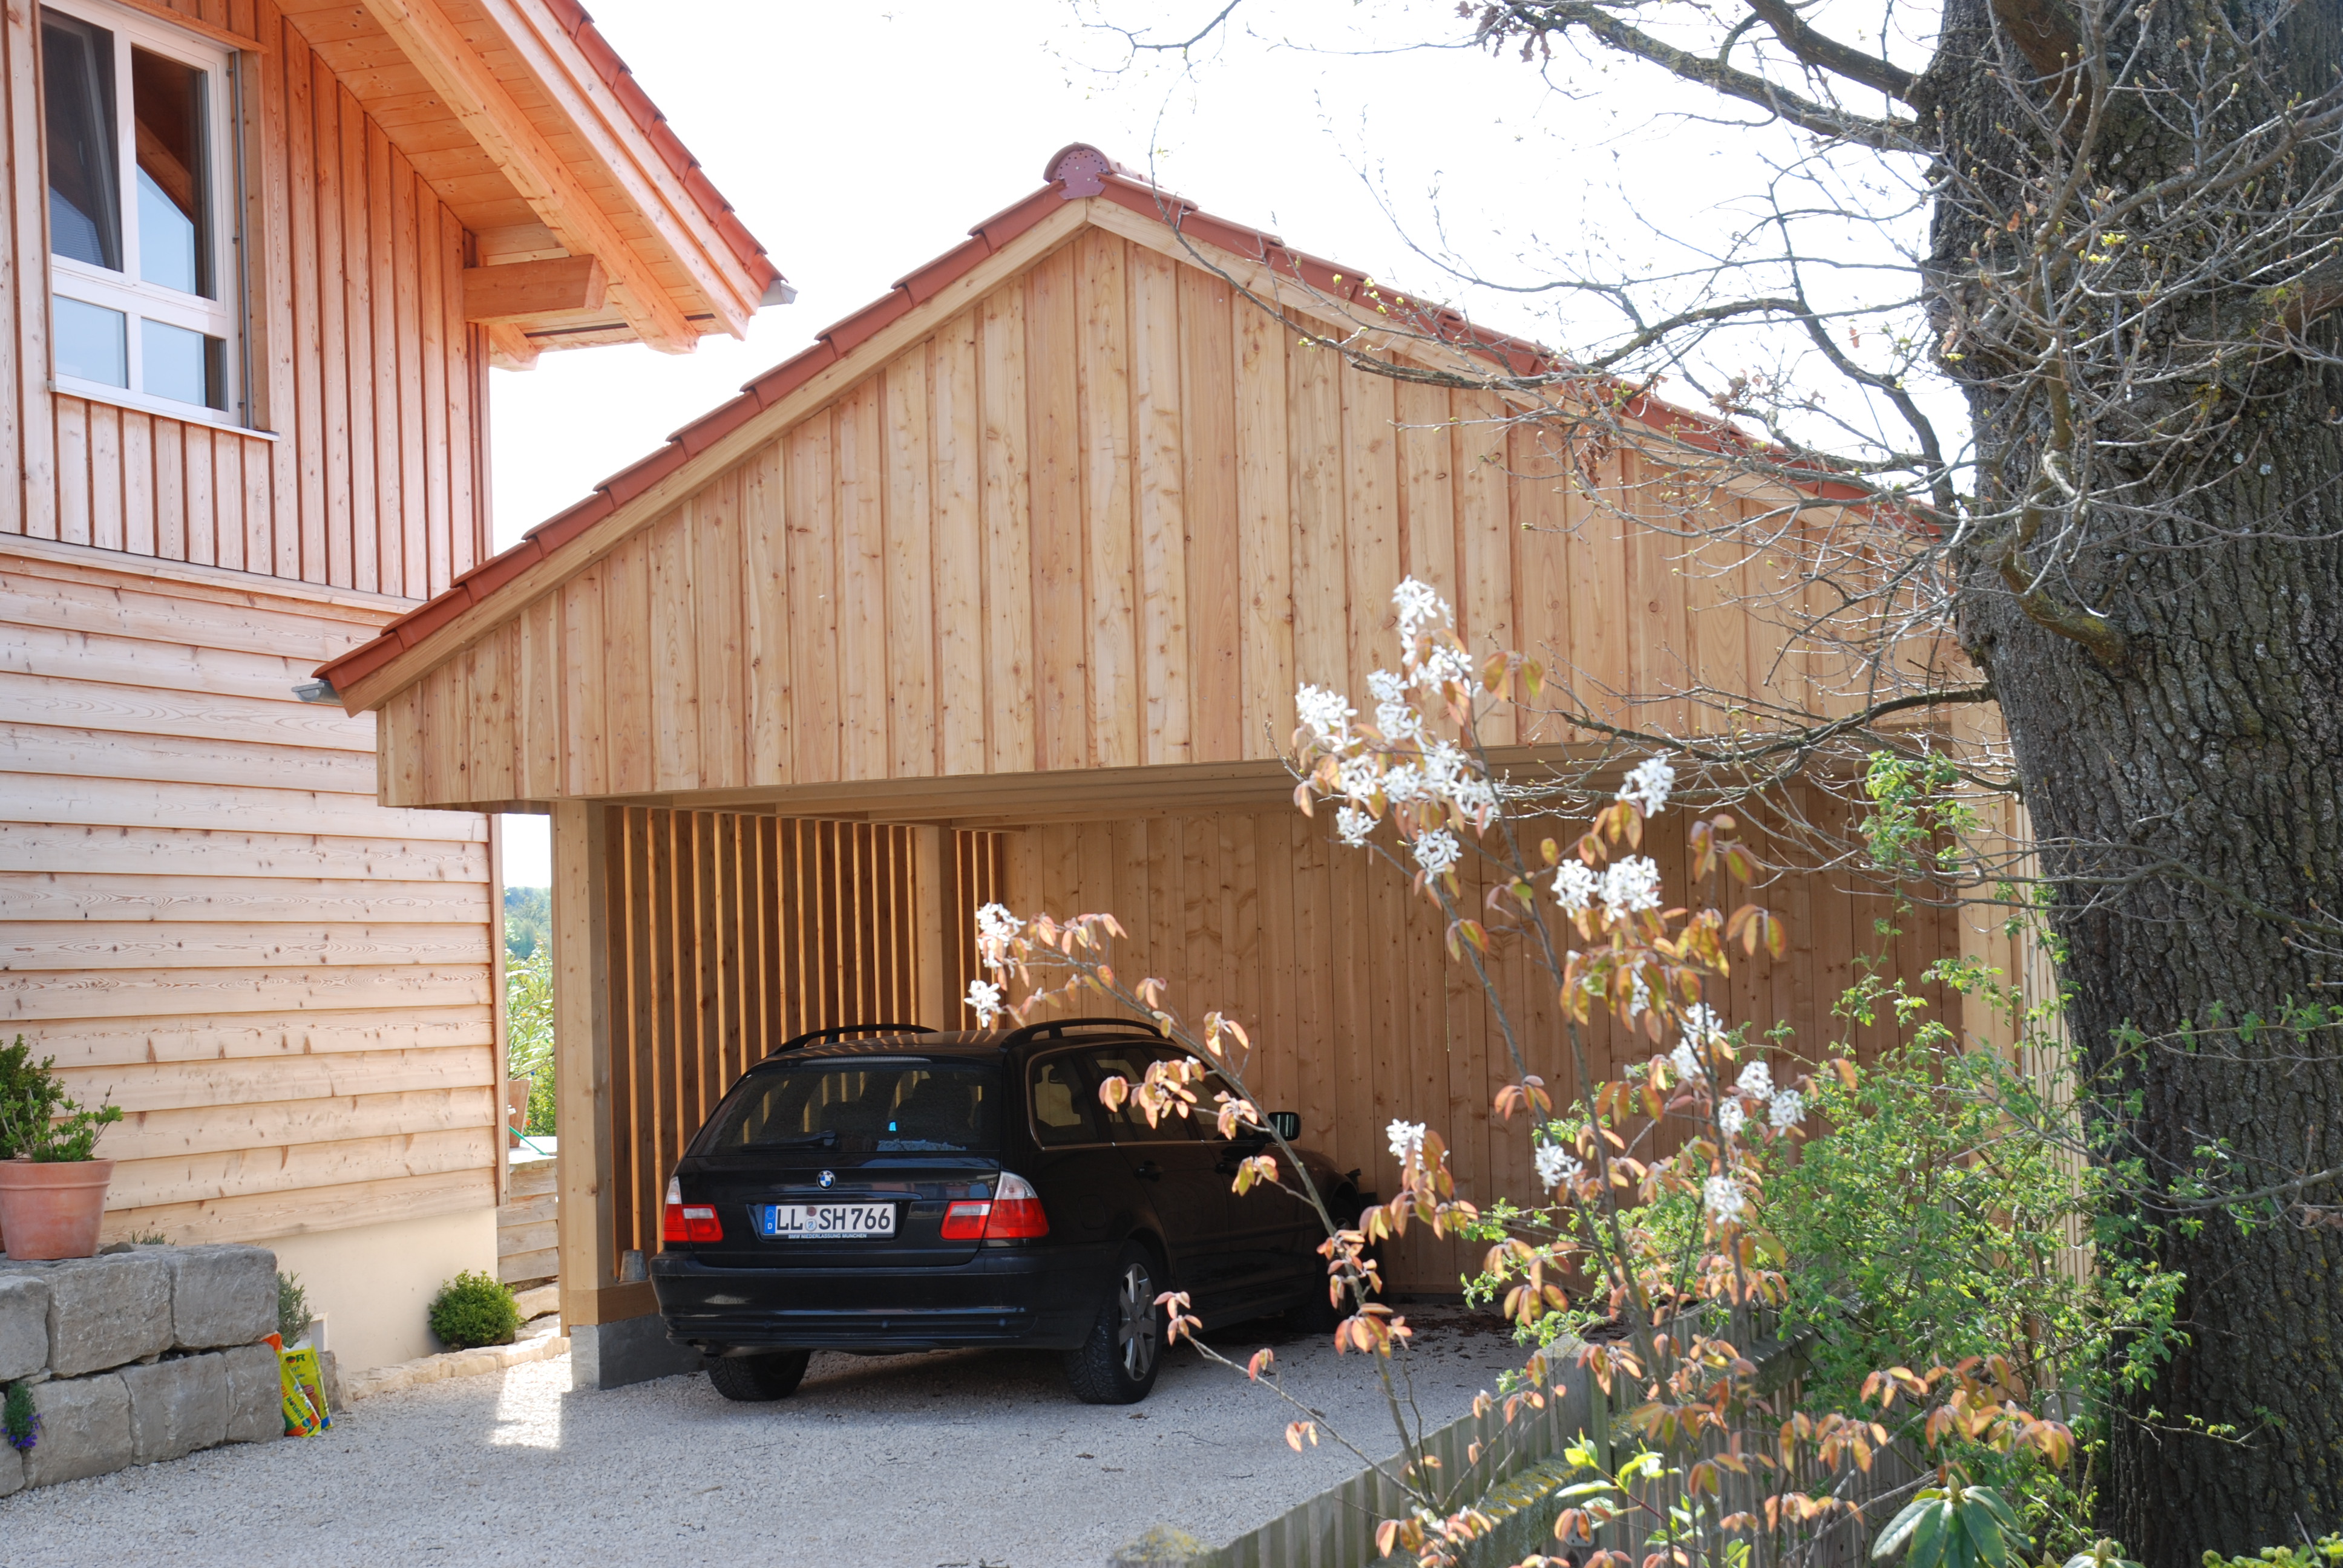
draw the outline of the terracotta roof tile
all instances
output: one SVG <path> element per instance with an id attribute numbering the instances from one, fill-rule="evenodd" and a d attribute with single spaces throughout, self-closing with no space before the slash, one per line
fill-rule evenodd
<path id="1" fill-rule="evenodd" d="M 754 393 L 745 392 L 669 435 L 668 439 L 683 449 L 689 457 L 695 457 L 762 412 L 762 404 Z"/>
<path id="2" fill-rule="evenodd" d="M 458 617 L 475 601 L 467 584 L 459 582 L 386 628 L 387 634 L 395 632 L 405 649 L 412 649 L 419 646 L 442 627 Z"/>
<path id="3" fill-rule="evenodd" d="M 742 390 L 756 396 L 763 408 L 775 406 L 839 358 L 838 351 L 830 340 L 825 339 L 743 386 Z"/>
<path id="4" fill-rule="evenodd" d="M 654 149 L 679 180 L 698 162 L 662 116 L 650 125 L 646 132 Z"/>
<path id="5" fill-rule="evenodd" d="M 314 671 L 338 689 L 352 685 L 404 653 L 404 646 L 395 635 L 378 635 L 374 638 Z"/>
<path id="6" fill-rule="evenodd" d="M 841 357 L 915 307 L 915 302 L 907 290 L 897 288 L 863 308 L 821 330 L 818 336 L 831 344 Z"/>
<path id="7" fill-rule="evenodd" d="M 1047 216 L 1065 196 L 1056 186 L 1048 186 L 975 225 L 970 232 L 980 235 L 996 250 Z"/>
<path id="8" fill-rule="evenodd" d="M 591 24 L 590 15 L 574 0 L 545 0 L 546 6 L 566 35 L 574 36 L 578 28 Z"/>
<path id="9" fill-rule="evenodd" d="M 525 537 L 521 543 L 490 558 L 465 574 L 460 580 L 467 586 L 475 602 L 479 602 L 537 564 L 543 558 L 544 550 L 540 541 L 533 537 Z"/>
<path id="10" fill-rule="evenodd" d="M 680 468 L 688 459 L 684 447 L 671 442 L 601 482 L 597 487 L 608 493 L 614 505 L 622 507 Z"/>
<path id="11" fill-rule="evenodd" d="M 605 84 L 613 84 L 628 70 L 623 61 L 608 41 L 590 22 L 579 27 L 573 36 L 579 49 Z"/>
<path id="12" fill-rule="evenodd" d="M 528 530 L 525 537 L 538 540 L 544 555 L 548 557 L 597 523 L 616 512 L 616 505 L 607 491 L 598 488 L 578 503 Z"/>
<path id="13" fill-rule="evenodd" d="M 897 280 L 893 286 L 910 296 L 915 302 L 923 303 L 991 254 L 992 247 L 980 233 L 944 255 Z"/>

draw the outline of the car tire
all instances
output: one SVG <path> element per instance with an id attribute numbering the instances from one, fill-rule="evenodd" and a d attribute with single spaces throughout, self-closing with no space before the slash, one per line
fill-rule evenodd
<path id="1" fill-rule="evenodd" d="M 1149 1250 L 1134 1242 L 1126 1244 L 1117 1260 L 1111 1282 L 1086 1341 L 1065 1356 L 1068 1382 L 1078 1400 L 1093 1404 L 1127 1404 L 1144 1400 L 1155 1382 L 1163 1356 L 1162 1314 L 1154 1299 L 1162 1291 L 1159 1266 Z"/>
<path id="2" fill-rule="evenodd" d="M 809 1362 L 809 1351 L 799 1350 L 745 1357 L 723 1357 L 713 1362 L 708 1370 L 710 1382 L 718 1392 L 731 1402 L 767 1402 L 789 1396 L 798 1389 Z"/>

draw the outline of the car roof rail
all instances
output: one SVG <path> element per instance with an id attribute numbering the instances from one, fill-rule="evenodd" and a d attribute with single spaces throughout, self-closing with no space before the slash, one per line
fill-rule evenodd
<path id="1" fill-rule="evenodd" d="M 918 1023 L 879 1022 L 875 1023 L 837 1025 L 800 1034 L 773 1048 L 767 1054 L 767 1058 L 825 1040 L 844 1039 L 851 1036 L 919 1033 L 929 1034 L 937 1032 L 932 1027 Z"/>
<path id="2" fill-rule="evenodd" d="M 1062 1039 L 1070 1030 L 1108 1028 L 1140 1033 L 1160 1040 L 1168 1038 L 1152 1020 L 1122 1017 L 1083 1017 L 1045 1020 L 1023 1026 L 1011 1032 L 1002 1041 L 1003 1048 L 1021 1041 L 1046 1039 Z"/>

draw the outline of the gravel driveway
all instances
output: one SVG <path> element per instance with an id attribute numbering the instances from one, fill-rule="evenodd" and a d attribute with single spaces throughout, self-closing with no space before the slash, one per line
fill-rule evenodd
<path id="1" fill-rule="evenodd" d="M 965 1352 L 875 1359 L 818 1354 L 798 1395 L 772 1405 L 728 1404 L 699 1376 L 671 1378 L 615 1391 L 571 1393 L 567 1357 L 364 1401 L 322 1438 L 218 1451 L 0 1499 L 0 1539 L 9 1563 L 245 1568 L 253 1563 L 588 1565 L 621 1562 L 729 1561 L 787 1568 L 1100 1568 L 1117 1546 L 1159 1521 L 1222 1542 L 1341 1480 L 1359 1465 L 1332 1444 L 1295 1456 L 1282 1440 L 1289 1412 L 1272 1395 L 1182 1348 L 1170 1355 L 1151 1399 L 1135 1407 L 1086 1407 L 1067 1394 L 1055 1355 Z M 1326 1345 L 1253 1324 L 1215 1339 L 1233 1359 L 1264 1343 L 1276 1345 L 1288 1387 L 1383 1455 L 1397 1447 L 1371 1366 Z M 1413 1309 L 1419 1345 L 1409 1358 L 1418 1405 L 1433 1422 L 1459 1415 L 1514 1357 L 1499 1323 L 1451 1309 Z"/>

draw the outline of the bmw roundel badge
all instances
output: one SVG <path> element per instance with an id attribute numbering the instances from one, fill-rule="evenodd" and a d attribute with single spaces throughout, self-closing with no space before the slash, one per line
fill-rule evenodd
<path id="1" fill-rule="evenodd" d="M 836 1180 L 835 1171 L 829 1170 L 820 1171 L 818 1180 L 820 1185 L 826 1189 L 833 1186 Z"/>

